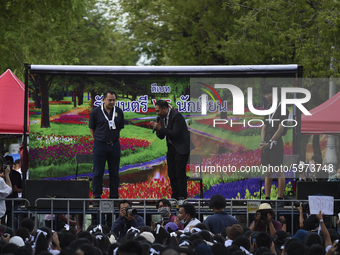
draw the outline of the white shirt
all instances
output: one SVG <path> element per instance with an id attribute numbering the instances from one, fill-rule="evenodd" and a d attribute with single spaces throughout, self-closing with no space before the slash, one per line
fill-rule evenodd
<path id="1" fill-rule="evenodd" d="M 57 255 L 61 252 L 58 250 L 54 250 L 49 247 L 48 250 L 48 252 L 52 253 L 53 255 Z"/>
<path id="2" fill-rule="evenodd" d="M 231 246 L 233 242 L 233 240 L 229 239 L 228 238 L 225 242 L 225 247 Z"/>
<path id="3" fill-rule="evenodd" d="M 12 193 L 12 188 L 6 184 L 4 179 L 0 177 L 0 198 L 5 198 Z M 2 217 L 4 216 L 6 211 L 6 207 L 5 200 L 0 200 L 0 217 Z"/>
<path id="4" fill-rule="evenodd" d="M 189 228 L 190 226 L 194 226 L 199 223 L 200 223 L 202 222 L 195 218 L 192 218 L 189 222 L 187 226 L 184 228 L 184 232 L 190 232 Z"/>

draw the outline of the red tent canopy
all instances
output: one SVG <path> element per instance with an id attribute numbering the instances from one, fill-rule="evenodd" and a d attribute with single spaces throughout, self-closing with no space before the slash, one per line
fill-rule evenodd
<path id="1" fill-rule="evenodd" d="M 0 76 L 0 134 L 23 134 L 24 112 L 24 100 L 25 86 L 9 69 Z M 27 121 L 27 133 L 28 129 L 29 121 Z"/>
<path id="2" fill-rule="evenodd" d="M 340 92 L 339 92 L 328 100 L 310 111 L 312 115 L 308 116 L 303 114 L 301 117 L 301 133 L 306 134 L 340 134 Z"/>

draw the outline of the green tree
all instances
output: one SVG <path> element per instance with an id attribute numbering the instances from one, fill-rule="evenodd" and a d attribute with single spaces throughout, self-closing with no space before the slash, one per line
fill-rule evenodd
<path id="1" fill-rule="evenodd" d="M 250 0 L 230 0 L 226 1 L 210 0 L 198 0 L 194 1 L 184 0 L 138 0 L 121 0 L 117 9 L 117 14 L 124 18 L 126 26 L 125 34 L 136 41 L 136 48 L 150 60 L 151 64 L 162 65 L 205 65 L 226 64 L 230 65 L 261 64 L 286 64 L 297 63 L 304 66 L 304 77 L 329 77 L 333 72 L 329 69 L 331 56 L 339 60 L 340 58 L 337 42 L 339 35 L 340 19 L 338 1 L 329 0 L 323 1 Z M 335 50 L 330 49 L 334 46 Z"/>
<path id="2" fill-rule="evenodd" d="M 61 65 L 85 64 L 90 65 L 111 65 L 134 64 L 138 58 L 137 54 L 127 46 L 134 44 L 124 44 L 124 39 L 115 28 L 114 20 L 105 17 L 105 6 L 98 5 L 102 1 L 92 0 L 66 0 L 54 1 L 30 0 L 26 1 L 14 0 L 5 0 L 0 11 L 0 24 L 3 24 L 0 34 L 2 57 L 0 61 L 0 70 L 5 71 L 8 67 L 15 72 L 18 77 L 22 78 L 23 63 Z M 53 76 L 39 75 L 33 84 L 35 94 L 41 96 L 42 104 L 41 127 L 49 127 L 48 104 L 49 90 L 50 86 L 58 86 L 53 80 Z M 79 94 L 83 91 L 82 85 L 80 85 Z"/>

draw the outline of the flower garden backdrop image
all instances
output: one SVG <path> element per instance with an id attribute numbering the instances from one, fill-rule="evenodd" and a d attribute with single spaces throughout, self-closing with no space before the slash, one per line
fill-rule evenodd
<path id="1" fill-rule="evenodd" d="M 30 126 L 29 153 L 29 179 L 71 180 L 75 179 L 76 165 L 75 154 L 92 154 L 93 142 L 89 132 L 88 123 L 91 110 L 101 104 L 103 91 L 109 88 L 115 90 L 119 96 L 116 105 L 124 111 L 125 127 L 120 134 L 121 154 L 119 198 L 156 198 L 171 197 L 170 183 L 167 175 L 166 154 L 167 148 L 165 140 L 158 139 L 149 124 L 151 120 L 156 120 L 155 103 L 158 99 L 166 99 L 172 107 L 181 112 L 187 121 L 195 148 L 190 154 L 200 154 L 203 159 L 202 166 L 187 164 L 187 176 L 203 176 L 204 199 L 218 193 L 228 198 L 259 198 L 260 182 L 260 173 L 240 173 L 241 166 L 260 166 L 260 150 L 258 146 L 261 140 L 261 129 L 255 121 L 250 125 L 214 125 L 214 119 L 220 119 L 247 124 L 250 119 L 264 119 L 264 116 L 256 116 L 247 108 L 247 87 L 253 87 L 253 104 L 256 109 L 263 109 L 267 106 L 262 97 L 262 86 L 270 81 L 258 78 L 226 81 L 235 84 L 245 93 L 245 113 L 241 115 L 233 115 L 233 97 L 227 90 L 213 89 L 214 85 L 226 80 L 215 78 L 194 79 L 189 77 L 122 77 L 35 75 L 30 74 L 29 79 L 30 94 L 29 113 Z M 288 129 L 284 139 L 285 154 L 293 154 L 292 129 Z M 81 164 L 78 171 L 78 178 L 92 177 L 92 164 Z M 199 197 L 200 188 L 198 182 L 188 182 L 188 197 Z M 207 172 L 208 166 L 231 166 L 219 172 Z M 207 113 L 202 112 L 202 94 L 207 95 Z M 293 86 L 293 80 L 278 81 L 278 86 Z M 290 179 L 287 179 L 286 194 L 291 191 Z M 105 187 L 102 197 L 108 197 L 109 191 Z M 274 185 L 271 195 L 275 198 L 276 190 Z M 292 107 L 288 109 L 292 112 Z"/>

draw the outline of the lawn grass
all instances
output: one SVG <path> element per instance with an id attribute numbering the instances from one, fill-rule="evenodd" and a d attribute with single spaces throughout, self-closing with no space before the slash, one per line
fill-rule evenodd
<path id="1" fill-rule="evenodd" d="M 90 135 L 88 124 L 81 124 L 83 125 L 75 124 L 58 124 L 51 122 L 50 123 L 50 128 L 42 128 L 40 127 L 40 123 L 31 124 L 29 128 L 30 128 L 30 132 L 40 132 L 42 136 L 43 135 L 53 135 L 51 134 L 58 135 L 79 135 L 81 136 Z"/>

